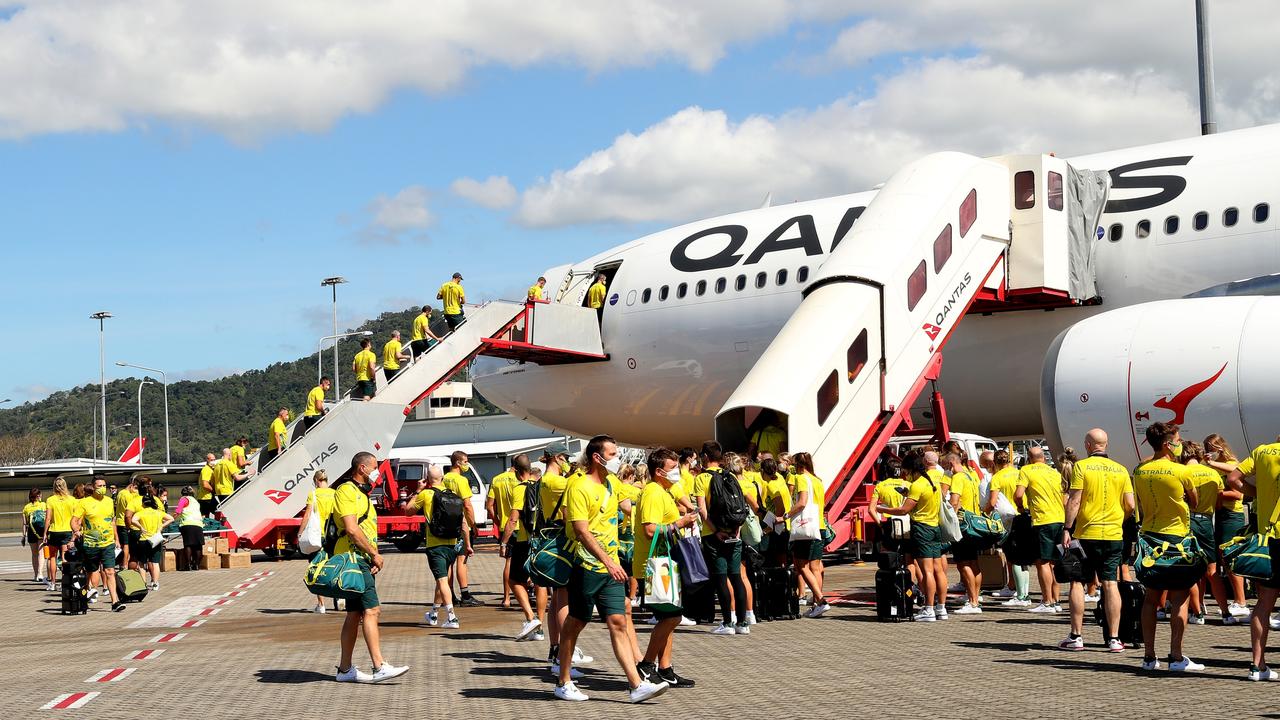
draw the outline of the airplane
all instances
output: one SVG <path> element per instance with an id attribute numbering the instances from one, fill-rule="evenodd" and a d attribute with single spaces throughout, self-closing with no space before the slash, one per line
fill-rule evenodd
<path id="1" fill-rule="evenodd" d="M 472 378 L 479 393 L 509 413 L 560 432 L 586 436 L 606 432 L 632 446 L 695 446 L 717 434 L 741 441 L 749 427 L 727 432 L 726 417 L 750 427 L 763 407 L 789 405 L 796 426 L 816 387 L 821 414 L 824 363 L 847 343 L 845 332 L 875 315 L 867 288 L 879 286 L 880 332 L 872 336 L 870 364 L 882 360 L 880 403 L 861 418 L 896 410 L 884 387 L 895 382 L 894 365 L 910 354 L 910 380 L 924 372 L 925 358 L 946 349 L 938 386 L 945 392 L 950 425 L 995 438 L 1047 437 L 1055 448 L 1083 446 L 1083 433 L 1098 425 L 1112 434 L 1112 456 L 1131 466 L 1150 451 L 1142 446 L 1142 431 L 1149 422 L 1179 420 L 1188 439 L 1221 432 L 1240 454 L 1280 433 L 1280 382 L 1270 370 L 1280 341 L 1274 331 L 1280 258 L 1274 203 L 1280 200 L 1280 125 L 1271 125 L 1062 159 L 1048 154 L 962 162 L 949 156 L 907 166 L 877 190 L 749 210 L 666 229 L 546 272 L 550 302 L 581 305 L 597 273 L 607 275 L 608 293 L 599 332 L 607 361 L 566 365 L 481 361 Z M 1025 283 L 1018 303 L 1011 285 L 1041 246 L 1018 239 L 1033 236 L 1011 226 L 1030 200 L 1062 208 L 1061 166 L 1105 172 L 1111 185 L 1086 254 L 1097 289 L 1091 297 L 1069 298 L 1051 283 Z M 975 179 L 981 210 L 960 205 L 960 227 L 977 212 L 981 240 L 1005 253 L 995 264 L 975 250 L 955 277 L 942 271 L 941 234 L 910 211 L 918 201 L 922 218 L 951 202 L 971 203 L 975 193 L 941 178 L 931 187 L 921 168 L 954 168 L 958 179 L 991 172 L 992 162 L 1009 170 Z M 814 430 L 792 430 L 790 451 L 810 449 L 836 434 L 850 452 L 861 438 L 863 420 L 831 430 L 805 420 Z M 893 299 L 931 277 L 946 287 L 925 298 L 927 317 L 901 309 Z M 934 246 L 935 275 L 914 266 L 916 235 Z M 850 347 L 849 383 L 862 371 L 852 360 L 858 342 L 866 364 L 866 331 Z M 1024 172 L 1030 174 L 1034 195 L 1019 197 Z M 945 253 L 952 253 L 951 220 L 946 226 Z M 831 475 L 841 466 L 843 454 L 825 465 Z"/>

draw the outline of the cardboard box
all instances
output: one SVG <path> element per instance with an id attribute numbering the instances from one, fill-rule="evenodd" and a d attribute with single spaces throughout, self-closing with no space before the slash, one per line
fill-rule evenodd
<path id="1" fill-rule="evenodd" d="M 994 590 L 1006 587 L 1008 580 L 1003 555 L 998 551 L 989 551 L 978 556 L 978 563 L 979 569 L 982 574 L 982 590 Z"/>
<path id="2" fill-rule="evenodd" d="M 221 563 L 220 556 L 216 554 L 206 552 L 201 558 L 200 565 L 200 570 L 221 569 Z"/>
<path id="3" fill-rule="evenodd" d="M 238 552 L 232 553 L 228 552 L 219 554 L 221 568 L 225 569 L 238 568 L 251 568 L 251 553 L 247 552 Z"/>
<path id="4" fill-rule="evenodd" d="M 161 564 L 161 572 L 172 572 L 177 570 L 177 555 L 175 551 L 171 550 L 166 550 L 164 553 Z"/>
<path id="5" fill-rule="evenodd" d="M 217 554 L 221 554 L 230 552 L 228 540 L 224 537 L 217 537 L 215 540 L 215 551 Z"/>

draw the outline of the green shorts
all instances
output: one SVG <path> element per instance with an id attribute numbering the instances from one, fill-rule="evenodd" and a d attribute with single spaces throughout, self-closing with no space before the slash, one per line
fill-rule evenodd
<path id="1" fill-rule="evenodd" d="M 703 554 L 710 574 L 714 576 L 726 576 L 739 573 L 741 569 L 742 553 L 742 542 L 739 540 L 731 542 L 726 542 L 719 539 L 714 535 L 702 537 Z"/>
<path id="2" fill-rule="evenodd" d="M 376 589 L 375 580 L 367 564 L 362 561 L 361 566 L 364 576 L 365 590 L 362 594 L 349 596 L 346 600 L 346 608 L 348 612 L 369 610 L 380 606 L 380 601 Z"/>
<path id="3" fill-rule="evenodd" d="M 518 542 L 512 541 L 509 546 L 509 556 L 510 562 L 509 579 L 511 586 L 524 585 L 529 581 L 529 574 L 526 568 L 526 562 L 529 554 L 530 542 Z"/>
<path id="4" fill-rule="evenodd" d="M 139 557 L 134 560 L 137 562 L 142 563 L 146 562 L 158 564 L 162 563 L 166 547 L 162 544 L 154 547 L 150 542 L 144 541 L 140 541 L 139 546 L 141 553 Z"/>
<path id="5" fill-rule="evenodd" d="M 357 380 L 355 388 L 352 394 L 352 398 L 365 397 L 373 397 L 376 393 L 376 382 L 372 380 Z"/>
<path id="6" fill-rule="evenodd" d="M 824 545 L 820 540 L 799 540 L 791 542 L 790 547 L 791 554 L 794 559 L 810 561 L 821 559 Z"/>
<path id="7" fill-rule="evenodd" d="M 1246 512 L 1235 512 L 1225 509 L 1220 509 L 1215 513 L 1214 532 L 1214 542 L 1212 548 L 1205 548 L 1206 551 L 1212 552 L 1212 557 L 1220 561 L 1220 546 L 1235 537 L 1244 535 L 1247 531 L 1248 519 Z"/>
<path id="8" fill-rule="evenodd" d="M 114 544 L 103 547 L 84 547 L 83 552 L 85 568 L 87 572 L 93 572 L 99 569 L 114 569 L 116 566 L 116 546 Z"/>
<path id="9" fill-rule="evenodd" d="M 1063 532 L 1063 523 L 1059 522 L 1033 526 L 1038 538 L 1037 559 L 1041 561 L 1052 561 L 1056 559 L 1056 547 L 1062 542 Z"/>
<path id="10" fill-rule="evenodd" d="M 457 557 L 457 552 L 453 544 L 428 547 L 426 552 L 430 571 L 435 580 L 446 578 Z"/>
<path id="11" fill-rule="evenodd" d="M 613 615 L 624 615 L 627 600 L 624 584 L 617 581 L 606 573 L 598 573 L 585 570 L 576 566 L 572 571 L 568 585 L 568 615 L 585 623 L 591 621 L 593 608 L 604 618 Z"/>
<path id="12" fill-rule="evenodd" d="M 914 557 L 924 559 L 936 559 L 942 557 L 944 546 L 939 526 L 915 522 L 911 527 L 910 554 Z"/>
<path id="13" fill-rule="evenodd" d="M 1214 529 L 1214 515 L 1195 513 L 1190 513 L 1190 527 L 1197 541 L 1208 556 L 1208 562 L 1215 564 L 1218 560 L 1218 555 Z"/>
<path id="14" fill-rule="evenodd" d="M 60 551 L 62 547 L 71 542 L 72 532 L 63 532 L 49 531 L 47 534 L 47 545 Z"/>
<path id="15" fill-rule="evenodd" d="M 1119 568 L 1123 552 L 1123 540 L 1098 540 L 1080 539 L 1080 543 L 1085 555 L 1083 562 L 1086 575 L 1096 574 L 1098 581 L 1117 581 Z"/>

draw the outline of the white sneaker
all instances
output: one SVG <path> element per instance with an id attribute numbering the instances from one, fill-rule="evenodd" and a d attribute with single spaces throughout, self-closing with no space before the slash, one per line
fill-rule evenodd
<path id="1" fill-rule="evenodd" d="M 633 597 L 630 602 L 632 608 L 638 608 L 641 603 L 641 599 L 638 597 Z"/>
<path id="2" fill-rule="evenodd" d="M 1100 594 L 1096 593 L 1094 594 L 1086 594 L 1084 597 L 1084 603 L 1095 603 L 1099 602 L 1100 598 Z"/>
<path id="3" fill-rule="evenodd" d="M 1058 612 L 1055 606 L 1042 603 L 1029 609 L 1028 612 L 1046 614 L 1052 614 Z"/>
<path id="4" fill-rule="evenodd" d="M 933 608 L 934 614 L 937 620 L 944 620 L 948 619 L 948 613 L 944 604 L 935 604 Z"/>
<path id="5" fill-rule="evenodd" d="M 1205 619 L 1203 614 L 1190 614 L 1188 620 L 1189 624 L 1196 625 L 1205 625 Z"/>
<path id="6" fill-rule="evenodd" d="M 590 698 L 586 694 L 579 690 L 574 683 L 571 681 L 563 685 L 557 685 L 554 692 L 555 698 L 568 701 L 586 701 Z"/>
<path id="7" fill-rule="evenodd" d="M 750 627 L 745 623 L 734 625 L 735 633 L 739 635 L 750 635 Z"/>
<path id="8" fill-rule="evenodd" d="M 682 616 L 680 623 L 680 626 L 696 626 L 697 622 L 686 616 Z"/>
<path id="9" fill-rule="evenodd" d="M 1009 588 L 1005 587 L 991 593 L 991 596 L 995 598 L 1007 599 L 1012 598 L 1016 598 L 1016 592 Z"/>
<path id="10" fill-rule="evenodd" d="M 747 611 L 745 614 L 746 625 L 753 626 L 757 624 L 757 620 L 755 615 L 753 611 Z"/>
<path id="11" fill-rule="evenodd" d="M 808 598 L 804 597 L 801 597 L 798 604 L 801 606 L 806 606 L 810 604 Z"/>
<path id="12" fill-rule="evenodd" d="M 820 605 L 817 605 L 812 608 L 806 616 L 810 618 L 818 618 L 830 610 L 831 607 L 829 603 L 824 602 Z"/>
<path id="13" fill-rule="evenodd" d="M 366 682 L 371 683 L 377 683 L 393 679 L 404 674 L 409 670 L 409 666 L 394 666 L 384 661 L 383 665 L 375 670 Z"/>
<path id="14" fill-rule="evenodd" d="M 1241 625 L 1245 625 L 1249 624 L 1249 619 L 1232 614 L 1229 614 L 1221 619 L 1224 626 Z"/>
<path id="15" fill-rule="evenodd" d="M 1272 630 L 1280 630 L 1280 615 L 1272 615 L 1269 620 L 1269 625 Z"/>
<path id="16" fill-rule="evenodd" d="M 645 623 L 651 625 L 656 625 L 660 622 L 656 616 L 651 616 L 645 620 Z"/>
<path id="17" fill-rule="evenodd" d="M 96 603 L 98 596 L 98 589 L 93 589 L 88 592 L 87 597 L 87 603 Z"/>
<path id="18" fill-rule="evenodd" d="M 313 605 L 311 612 L 315 614 L 326 614 L 326 608 L 323 604 Z"/>
<path id="19" fill-rule="evenodd" d="M 1118 653 L 1125 651 L 1125 644 L 1117 638 L 1113 638 L 1107 642 L 1107 652 Z"/>
<path id="20" fill-rule="evenodd" d="M 336 610 L 341 611 L 346 611 L 346 599 L 336 599 Z"/>
<path id="21" fill-rule="evenodd" d="M 721 623 L 710 631 L 710 634 L 721 635 L 735 635 L 736 632 L 733 626 L 725 623 Z"/>
<path id="22" fill-rule="evenodd" d="M 1272 681 L 1280 678 L 1280 674 L 1269 668 L 1264 668 L 1260 670 L 1250 670 L 1247 678 L 1251 681 Z"/>
<path id="23" fill-rule="evenodd" d="M 575 646 L 572 657 L 572 665 L 578 666 L 579 665 L 589 665 L 594 661 L 594 657 L 584 654 L 578 646 Z"/>
<path id="24" fill-rule="evenodd" d="M 656 684 L 646 681 L 642 681 L 640 685 L 629 691 L 629 700 L 633 703 L 638 703 L 658 696 L 662 694 L 669 688 L 669 684 L 664 681 Z"/>
<path id="25" fill-rule="evenodd" d="M 914 615 L 913 619 L 918 622 L 935 622 L 936 618 L 933 607 L 926 606 Z"/>
<path id="26" fill-rule="evenodd" d="M 431 627 L 437 627 L 439 624 L 439 618 L 436 611 L 431 611 L 424 613 L 424 622 Z"/>
<path id="27" fill-rule="evenodd" d="M 1062 650 L 1075 651 L 1080 651 L 1084 650 L 1084 642 L 1082 637 L 1080 636 L 1073 638 L 1069 636 L 1067 638 L 1059 642 L 1058 648 Z"/>
<path id="28" fill-rule="evenodd" d="M 366 673 L 362 672 L 354 664 L 346 671 L 338 670 L 334 681 L 341 683 L 367 683 L 371 681 L 372 676 Z"/>
<path id="29" fill-rule="evenodd" d="M 1169 616 L 1168 611 L 1162 607 L 1157 609 L 1156 616 L 1157 621 L 1168 620 Z"/>
<path id="30" fill-rule="evenodd" d="M 57 587 L 54 581 L 46 581 L 46 590 L 51 591 L 56 591 Z"/>
<path id="31" fill-rule="evenodd" d="M 530 635 L 534 633 L 541 625 L 541 621 L 536 617 L 525 622 L 520 631 L 515 638 L 518 641 L 523 641 L 529 639 Z"/>
<path id="32" fill-rule="evenodd" d="M 1141 666 L 1142 669 L 1148 671 L 1152 671 L 1161 669 L 1161 665 L 1158 659 L 1152 659 L 1150 660 L 1144 659 Z"/>
<path id="33" fill-rule="evenodd" d="M 545 641 L 545 635 L 541 631 L 537 631 L 533 633 L 530 639 L 531 641 L 538 642 Z"/>
<path id="34" fill-rule="evenodd" d="M 1250 608 L 1244 604 L 1236 603 L 1232 601 L 1228 603 L 1228 611 L 1230 615 L 1238 617 L 1246 617 L 1251 614 Z"/>
<path id="35" fill-rule="evenodd" d="M 971 614 L 982 614 L 982 608 L 967 601 L 966 601 L 963 606 L 954 611 L 954 614 L 962 615 Z"/>
<path id="36" fill-rule="evenodd" d="M 1029 600 L 1021 598 L 1013 597 L 1000 604 L 1005 607 L 1029 607 L 1031 604 Z"/>
<path id="37" fill-rule="evenodd" d="M 1203 664 L 1197 663 L 1185 655 L 1180 660 L 1174 661 L 1169 663 L 1169 670 L 1173 672 L 1195 672 L 1202 671 L 1206 668 Z"/>
<path id="38" fill-rule="evenodd" d="M 582 678 L 583 672 L 575 668 L 570 668 L 570 676 L 571 680 Z M 560 673 L 560 667 L 558 663 L 552 663 L 550 667 L 551 672 L 554 676 L 558 677 Z"/>
<path id="39" fill-rule="evenodd" d="M 448 617 L 441 627 L 444 629 L 457 629 L 461 626 L 458 619 L 456 615 Z"/>

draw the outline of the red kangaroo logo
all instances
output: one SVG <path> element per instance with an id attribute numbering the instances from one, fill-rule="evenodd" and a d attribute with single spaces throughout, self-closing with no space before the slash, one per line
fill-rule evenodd
<path id="1" fill-rule="evenodd" d="M 285 499 L 291 495 L 291 493 L 283 490 L 270 489 L 264 492 L 264 496 L 266 497 L 278 505 L 282 503 Z"/>
<path id="2" fill-rule="evenodd" d="M 1189 386 L 1176 394 L 1172 399 L 1162 397 L 1153 403 L 1154 407 L 1172 411 L 1175 415 L 1171 422 L 1178 425 L 1183 424 L 1186 411 L 1190 403 L 1218 380 L 1225 370 L 1227 363 L 1225 363 L 1212 377 Z"/>
<path id="3" fill-rule="evenodd" d="M 940 333 L 941 329 L 940 327 L 929 323 L 925 323 L 922 328 L 931 341 L 935 341 Z"/>

